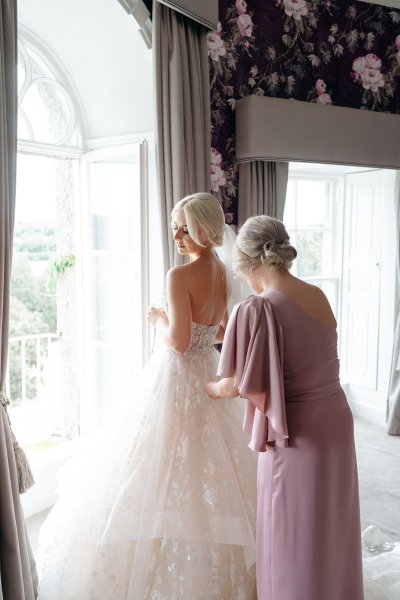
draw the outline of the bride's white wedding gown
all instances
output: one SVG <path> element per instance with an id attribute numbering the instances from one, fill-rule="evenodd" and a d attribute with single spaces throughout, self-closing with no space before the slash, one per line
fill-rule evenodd
<path id="1" fill-rule="evenodd" d="M 248 436 L 242 432 L 243 400 L 210 400 L 204 390 L 204 383 L 215 378 L 219 355 L 213 345 L 217 327 L 193 323 L 191 346 L 183 356 L 165 347 L 149 363 L 143 374 L 142 388 L 130 391 L 131 403 L 141 406 L 142 416 L 137 420 L 135 408 L 118 417 L 119 425 L 111 427 L 76 460 L 63 480 L 59 499 L 42 528 L 38 562 L 42 576 L 38 600 L 255 600 L 255 539 L 257 454 L 248 450 Z"/>

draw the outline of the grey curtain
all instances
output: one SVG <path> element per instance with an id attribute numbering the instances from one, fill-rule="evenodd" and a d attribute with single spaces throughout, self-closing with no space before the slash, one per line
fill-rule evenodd
<path id="1" fill-rule="evenodd" d="M 153 11 L 153 41 L 156 103 L 156 151 L 160 206 L 164 263 L 165 271 L 180 261 L 169 230 L 170 214 L 174 204 L 186 195 L 191 193 L 210 190 L 210 98 L 207 41 L 207 29 L 184 16 L 158 2 L 154 2 Z"/>
<path id="2" fill-rule="evenodd" d="M 239 185 L 238 208 L 238 221 L 239 227 L 248 217 L 260 214 L 265 214 L 282 220 L 283 218 L 288 178 L 288 163 L 284 162 L 279 162 L 255 160 L 242 163 L 239 164 Z"/>
<path id="3" fill-rule="evenodd" d="M 3 392 L 7 365 L 8 337 L 9 294 L 15 203 L 17 112 L 17 27 L 16 0 L 1 0 L 0 21 L 0 392 Z M 14 440 L 11 433 L 7 416 L 4 397 L 0 394 L 0 600 L 33 600 L 36 596 L 37 579 L 34 562 L 31 553 L 19 496 L 19 484 L 14 449 Z"/>
<path id="4" fill-rule="evenodd" d="M 393 347 L 392 361 L 387 408 L 388 416 L 388 421 L 387 432 L 391 435 L 400 435 L 400 172 L 398 171 L 396 175 L 396 183 L 395 200 L 396 204 L 395 209 L 397 243 L 396 272 L 396 322 Z"/>

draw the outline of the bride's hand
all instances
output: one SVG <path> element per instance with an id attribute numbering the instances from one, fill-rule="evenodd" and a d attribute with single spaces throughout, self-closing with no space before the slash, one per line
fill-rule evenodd
<path id="1" fill-rule="evenodd" d="M 147 316 L 149 324 L 154 327 L 156 326 L 158 319 L 161 319 L 165 321 L 167 317 L 165 310 L 161 308 L 157 308 L 153 306 L 149 306 L 148 312 Z"/>
<path id="2" fill-rule="evenodd" d="M 205 390 L 208 395 L 211 399 L 217 399 L 221 398 L 221 396 L 219 392 L 218 385 L 219 382 L 209 382 L 205 384 Z"/>

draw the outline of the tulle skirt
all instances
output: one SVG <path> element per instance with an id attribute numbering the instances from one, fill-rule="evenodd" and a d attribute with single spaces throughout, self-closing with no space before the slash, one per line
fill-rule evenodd
<path id="1" fill-rule="evenodd" d="M 400 600 L 400 543 L 395 543 L 381 530 L 375 526 L 369 526 L 363 533 L 363 543 L 365 555 L 363 559 L 364 589 L 364 600 Z"/>
<path id="2" fill-rule="evenodd" d="M 257 455 L 247 449 L 247 435 L 242 432 L 244 403 L 239 399 L 210 400 L 204 391 L 204 382 L 214 379 L 219 355 L 213 348 L 194 349 L 181 356 L 165 348 L 147 365 L 137 390 L 130 394 L 130 408 L 118 416 L 117 423 L 105 429 L 69 466 L 60 486 L 60 497 L 42 528 L 38 560 L 41 577 L 38 600 L 255 600 L 255 539 Z"/>

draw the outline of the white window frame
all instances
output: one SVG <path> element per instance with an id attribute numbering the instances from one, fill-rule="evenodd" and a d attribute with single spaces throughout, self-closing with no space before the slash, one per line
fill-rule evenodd
<path id="1" fill-rule="evenodd" d="M 90 210 L 88 169 L 90 164 L 102 160 L 125 157 L 136 150 L 139 144 L 140 192 L 140 248 L 148 248 L 149 233 L 148 226 L 148 145 L 146 137 L 133 138 L 127 143 L 99 148 L 83 154 L 81 158 L 80 179 L 81 198 L 80 203 L 79 219 L 80 231 L 78 237 L 79 248 L 78 253 L 81 258 L 77 263 L 79 287 L 78 304 L 78 314 L 80 338 L 78 345 L 80 352 L 79 356 L 80 372 L 80 383 L 79 388 L 83 397 L 90 403 L 93 395 L 90 384 L 93 380 L 94 368 L 91 351 L 88 345 L 91 333 L 92 311 L 90 300 L 91 296 L 88 286 L 91 279 L 91 258 L 94 254 L 90 244 L 91 240 L 87 233 L 90 229 Z M 146 316 L 149 303 L 149 267 L 148 252 L 142 252 L 140 266 L 141 292 L 142 362 L 143 367 L 147 360 L 150 334 Z M 80 420 L 81 432 L 85 435 L 91 428 L 90 409 L 89 405 L 81 404 L 81 416 Z"/>
<path id="2" fill-rule="evenodd" d="M 331 183 L 330 196 L 332 215 L 332 230 L 332 237 L 335 249 L 333 268 L 337 275 L 328 276 L 302 277 L 303 280 L 314 284 L 329 282 L 333 283 L 334 289 L 334 304 L 333 309 L 337 319 L 340 323 L 341 311 L 341 277 L 343 257 L 343 240 L 341 239 L 340 232 L 343 228 L 343 192 L 344 186 L 343 179 L 343 175 L 337 175 L 327 171 L 315 171 L 302 169 L 297 171 L 296 165 L 290 164 L 289 181 L 293 181 L 294 185 L 297 181 L 304 180 L 316 180 Z M 323 232 L 328 230 L 323 228 L 307 229 L 296 229 L 294 233 L 300 232 L 311 231 Z M 297 195 L 295 190 L 295 199 L 297 205 Z M 295 247 L 296 245 L 296 240 L 292 239 Z M 293 231 L 289 229 L 289 234 Z"/>

